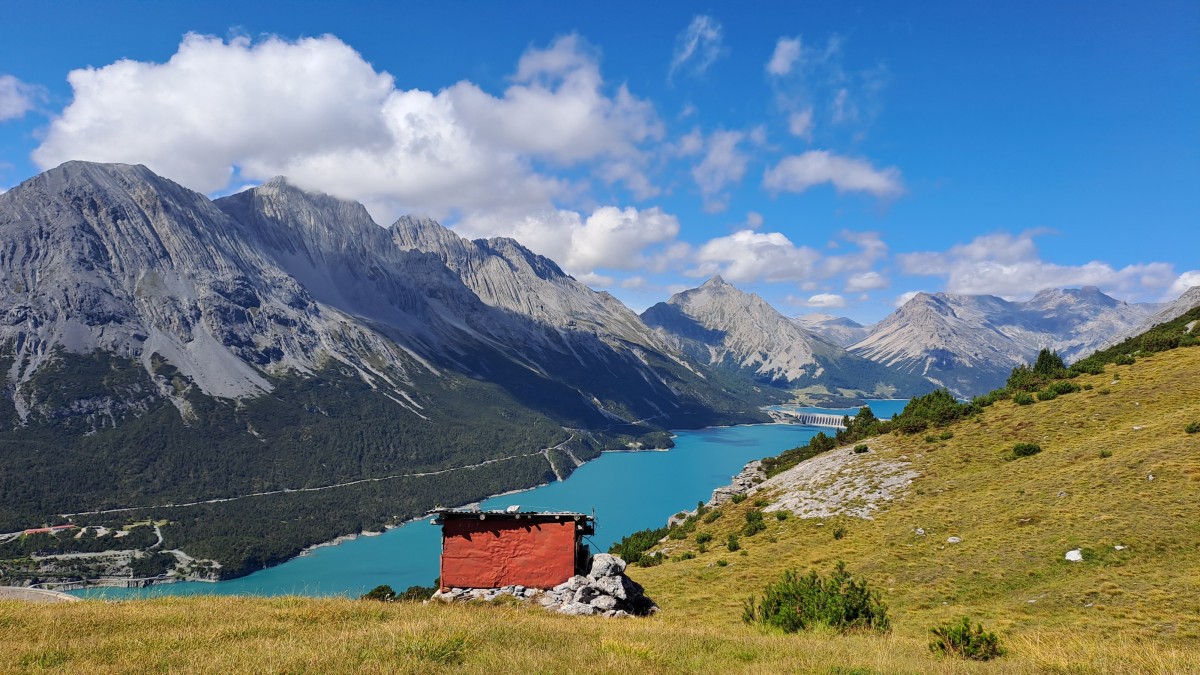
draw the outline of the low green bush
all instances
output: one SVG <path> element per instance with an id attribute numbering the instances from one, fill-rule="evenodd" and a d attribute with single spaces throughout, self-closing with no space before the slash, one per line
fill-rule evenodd
<path id="1" fill-rule="evenodd" d="M 972 626 L 968 617 L 963 617 L 959 621 L 942 624 L 931 629 L 934 638 L 929 645 L 930 650 L 937 654 L 972 660 L 987 661 L 1003 655 L 1004 651 L 996 634 L 984 630 L 981 624 Z"/>
<path id="2" fill-rule="evenodd" d="M 924 442 L 927 443 L 933 443 L 937 442 L 938 438 L 933 435 L 928 435 L 924 437 Z"/>
<path id="3" fill-rule="evenodd" d="M 1112 457 L 1112 451 L 1108 449 L 1103 449 L 1099 451 L 1098 456 L 1103 459 Z"/>
<path id="4" fill-rule="evenodd" d="M 1117 356 L 1114 360 L 1114 365 L 1131 365 L 1135 363 L 1135 359 L 1132 355 L 1126 354 L 1122 354 Z"/>
<path id="5" fill-rule="evenodd" d="M 840 525 L 836 525 L 832 531 L 834 540 L 839 540 L 843 539 L 846 533 L 845 527 Z"/>
<path id="6" fill-rule="evenodd" d="M 1064 380 L 1060 380 L 1052 383 L 1047 387 L 1047 389 L 1054 392 L 1058 395 L 1063 395 L 1078 392 L 1082 389 L 1078 384 Z"/>
<path id="7" fill-rule="evenodd" d="M 762 508 L 769 505 L 769 500 L 762 498 L 754 500 L 753 505 L 758 508 Z"/>
<path id="8" fill-rule="evenodd" d="M 787 511 L 779 510 L 774 512 L 775 516 L 778 521 L 783 521 L 788 519 L 789 515 Z"/>
<path id="9" fill-rule="evenodd" d="M 743 493 L 736 493 L 731 498 L 732 503 L 739 504 L 745 501 L 748 497 Z"/>
<path id="10" fill-rule="evenodd" d="M 954 437 L 954 432 L 946 431 L 939 434 L 939 440 L 948 440 Z"/>
<path id="11" fill-rule="evenodd" d="M 704 545 L 712 541 L 713 535 L 709 532 L 700 532 L 695 537 L 695 542 L 699 545 Z"/>
<path id="12" fill-rule="evenodd" d="M 728 561 L 725 559 L 718 559 L 715 564 L 719 567 L 724 567 L 728 565 Z"/>
<path id="13" fill-rule="evenodd" d="M 1040 453 L 1042 450 L 1038 444 L 1030 443 L 1018 443 L 1013 446 L 1012 453 L 1014 457 L 1025 457 L 1034 455 Z"/>
<path id="14" fill-rule="evenodd" d="M 727 550 L 731 552 L 737 552 L 740 548 L 740 544 L 737 535 L 732 533 L 728 536 L 726 544 Z"/>
<path id="15" fill-rule="evenodd" d="M 1052 389 L 1045 389 L 1037 392 L 1037 399 L 1040 401 L 1046 401 L 1056 399 L 1059 393 Z"/>
<path id="16" fill-rule="evenodd" d="M 641 530 L 626 536 L 611 546 L 607 553 L 619 556 L 629 564 L 636 564 L 642 559 L 643 553 L 656 546 L 662 538 L 668 536 L 668 527 Z M 681 532 L 680 536 L 674 538 L 683 539 L 682 531 L 677 528 L 670 528 L 670 532 Z"/>
<path id="17" fill-rule="evenodd" d="M 1072 365 L 1069 369 L 1072 372 L 1080 374 L 1098 375 L 1104 373 L 1104 364 L 1097 361 L 1085 360 Z"/>
<path id="18" fill-rule="evenodd" d="M 1191 434 L 1200 433 L 1200 422 L 1190 422 L 1185 428 L 1185 433 Z"/>
<path id="19" fill-rule="evenodd" d="M 396 601 L 409 602 L 422 602 L 430 599 L 433 595 L 438 590 L 437 586 L 426 587 L 417 585 L 411 585 L 404 591 L 396 596 Z"/>
<path id="20" fill-rule="evenodd" d="M 359 598 L 363 600 L 372 600 L 384 602 L 392 602 L 396 600 L 397 595 L 393 588 L 389 585 L 384 584 L 377 586 Z"/>
<path id="21" fill-rule="evenodd" d="M 764 531 L 766 527 L 763 516 L 761 511 L 754 510 L 746 513 L 745 516 L 746 523 L 742 531 L 743 535 L 749 537 L 753 536 L 758 533 Z"/>
<path id="22" fill-rule="evenodd" d="M 1035 401 L 1032 395 L 1028 393 L 1022 392 L 1013 396 L 1012 400 L 1018 405 L 1024 406 L 1033 404 Z"/>
<path id="23" fill-rule="evenodd" d="M 713 523 L 723 515 L 723 512 L 719 510 L 712 510 L 704 516 L 703 521 L 704 523 L 709 524 Z"/>
<path id="24" fill-rule="evenodd" d="M 691 560 L 696 557 L 694 553 L 690 551 L 686 551 L 677 558 L 678 561 L 682 561 Z"/>
<path id="25" fill-rule="evenodd" d="M 870 589 L 865 580 L 855 579 L 845 568 L 844 562 L 838 561 L 833 572 L 828 579 L 822 579 L 814 570 L 803 576 L 793 571 L 786 571 L 779 581 L 767 585 L 761 599 L 749 598 L 744 602 L 742 618 L 744 622 L 776 628 L 788 632 L 796 632 L 822 626 L 843 632 L 858 631 L 886 632 L 891 628 L 886 606 L 882 601 L 878 592 Z"/>
<path id="26" fill-rule="evenodd" d="M 642 554 L 637 563 L 639 567 L 653 567 L 662 564 L 666 559 L 666 555 L 660 551 L 650 555 Z"/>

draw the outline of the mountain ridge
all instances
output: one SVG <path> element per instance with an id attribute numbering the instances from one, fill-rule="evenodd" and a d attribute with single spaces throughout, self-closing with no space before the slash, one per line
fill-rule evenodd
<path id="1" fill-rule="evenodd" d="M 696 361 L 750 377 L 761 383 L 792 391 L 808 390 L 809 395 L 832 402 L 841 402 L 875 396 L 890 397 L 920 393 L 926 389 L 924 381 L 869 362 L 806 330 L 785 317 L 757 295 L 739 290 L 716 275 L 697 288 L 683 291 L 643 311 L 642 320 Z"/>
<path id="2" fill-rule="evenodd" d="M 1125 303 L 1111 298 L 1092 286 L 1081 289 L 1045 289 L 1026 302 L 1010 302 L 994 296 L 919 293 L 873 327 L 869 335 L 848 348 L 851 352 L 910 373 L 921 374 L 960 397 L 978 396 L 1002 385 L 1012 367 L 1030 362 L 1042 347 L 1056 350 L 1067 360 L 1077 360 L 1101 347 L 1107 338 L 1126 327 L 1142 322 L 1154 307 Z"/>
<path id="3" fill-rule="evenodd" d="M 479 249 L 480 260 L 510 276 L 469 276 L 447 266 L 441 254 L 400 247 L 395 228 L 378 227 L 360 204 L 298 189 L 283 178 L 213 201 L 138 166 L 67 162 L 0 195 L 0 366 L 7 376 L 0 397 L 0 530 L 19 529 L 55 514 L 127 508 L 153 519 L 170 518 L 163 534 L 173 547 L 226 564 L 221 574 L 236 575 L 292 556 L 305 546 L 418 515 L 438 504 L 457 504 L 562 478 L 604 449 L 670 445 L 668 428 L 766 420 L 756 408 L 773 395 L 710 372 L 666 348 L 610 295 L 594 293 L 511 240 L 494 240 Z M 563 305 L 581 302 L 593 318 L 527 311 L 537 290 L 524 294 L 525 306 L 486 303 L 463 279 L 497 289 L 534 280 L 561 286 Z M 211 500 L 274 491 L 282 496 L 223 505 Z M 339 500 L 303 489 L 345 483 Z M 154 505 L 194 503 L 198 506 L 157 512 Z"/>

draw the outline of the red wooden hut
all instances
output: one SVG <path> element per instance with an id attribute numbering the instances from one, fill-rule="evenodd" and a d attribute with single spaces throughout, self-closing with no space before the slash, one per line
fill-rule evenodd
<path id="1" fill-rule="evenodd" d="M 590 556 L 583 537 L 594 533 L 594 519 L 584 514 L 571 512 L 480 511 L 451 509 L 439 511 L 434 523 L 442 525 L 442 549 L 440 574 L 441 588 L 498 588 L 512 585 L 549 589 L 577 574 L 586 574 Z"/>

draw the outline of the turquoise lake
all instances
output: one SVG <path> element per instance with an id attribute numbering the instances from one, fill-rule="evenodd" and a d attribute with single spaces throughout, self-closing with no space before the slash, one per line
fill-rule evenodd
<path id="1" fill-rule="evenodd" d="M 748 461 L 774 455 L 805 442 L 822 429 L 804 425 L 766 424 L 677 431 L 673 450 L 606 453 L 580 467 L 565 481 L 552 483 L 522 492 L 494 497 L 482 502 L 482 509 L 501 509 L 517 503 L 524 509 L 567 510 L 596 514 L 596 533 L 590 540 L 594 551 L 606 551 L 612 543 L 635 530 L 662 526 L 671 514 L 695 508 L 697 501 L 707 501 L 713 489 L 726 484 Z M 72 592 L 85 597 L 124 598 L 203 594 L 250 595 L 358 596 L 383 583 L 400 590 L 412 585 L 430 586 L 438 575 L 441 531 L 426 518 L 396 528 L 377 536 L 363 536 L 331 546 L 319 547 L 293 560 L 237 579 L 215 583 L 185 582 L 140 589 L 95 588 Z M 889 417 L 903 408 L 904 400 L 871 401 L 872 410 L 880 417 Z M 798 410 L 837 414 L 853 414 L 857 409 L 804 408 Z"/>

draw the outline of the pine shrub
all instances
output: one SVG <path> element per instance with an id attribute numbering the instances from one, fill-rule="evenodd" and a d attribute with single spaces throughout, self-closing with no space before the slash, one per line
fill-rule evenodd
<path id="1" fill-rule="evenodd" d="M 962 617 L 959 621 L 942 624 L 931 629 L 934 640 L 929 643 L 930 650 L 937 654 L 972 660 L 985 661 L 1004 655 L 1004 651 L 996 634 L 985 631 L 980 623 L 972 627 L 968 617 Z"/>
<path id="2" fill-rule="evenodd" d="M 1032 395 L 1028 393 L 1022 392 L 1015 395 L 1012 400 L 1018 405 L 1024 406 L 1033 404 L 1035 401 Z"/>
<path id="3" fill-rule="evenodd" d="M 1078 392 L 1082 389 L 1078 384 L 1064 380 L 1060 380 L 1052 383 L 1046 388 L 1052 391 L 1059 395 L 1063 395 Z"/>
<path id="4" fill-rule="evenodd" d="M 1185 428 L 1185 433 L 1191 434 L 1200 433 L 1200 422 L 1190 422 Z"/>
<path id="5" fill-rule="evenodd" d="M 738 538 L 736 534 L 731 533 L 728 537 L 726 545 L 728 551 L 733 552 L 737 552 L 740 548 L 740 544 Z"/>
<path id="6" fill-rule="evenodd" d="M 1042 450 L 1038 444 L 1030 443 L 1016 443 L 1013 448 L 1012 453 L 1014 457 L 1025 457 L 1034 455 L 1040 453 Z"/>
<path id="7" fill-rule="evenodd" d="M 742 532 L 745 536 L 750 537 L 765 530 L 766 528 L 762 512 L 755 510 L 746 513 L 745 516 L 746 523 Z"/>
<path id="8" fill-rule="evenodd" d="M 891 628 L 886 606 L 882 601 L 878 592 L 870 589 L 865 580 L 857 580 L 846 570 L 844 562 L 838 561 L 833 572 L 828 579 L 822 579 L 814 570 L 803 576 L 793 571 L 786 571 L 780 580 L 766 587 L 760 599 L 748 598 L 743 605 L 743 621 L 776 628 L 791 633 L 823 626 L 844 632 L 857 631 L 886 632 Z"/>
<path id="9" fill-rule="evenodd" d="M 1057 398 L 1058 394 L 1055 390 L 1047 388 L 1049 389 L 1040 390 L 1037 394 L 1037 399 L 1040 401 L 1045 401 L 1052 400 Z"/>
<path id="10" fill-rule="evenodd" d="M 365 594 L 361 596 L 361 600 L 372 600 L 384 602 L 392 602 L 396 600 L 397 595 L 390 585 L 385 584 L 377 586 Z"/>

